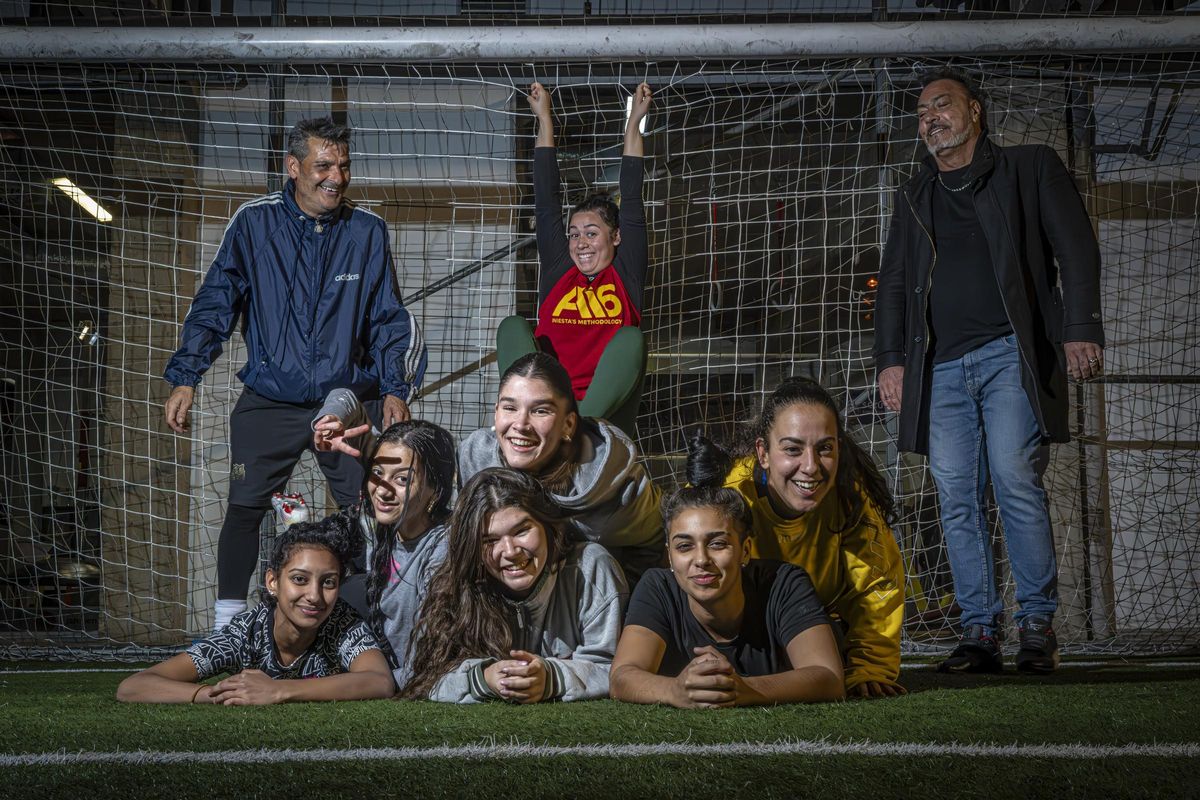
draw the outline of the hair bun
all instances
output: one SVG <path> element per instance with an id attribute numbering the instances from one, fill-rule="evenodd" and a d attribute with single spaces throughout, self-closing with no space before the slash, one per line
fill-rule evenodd
<path id="1" fill-rule="evenodd" d="M 688 451 L 686 470 L 687 482 L 694 487 L 718 487 L 723 486 L 726 478 L 731 470 L 733 462 L 728 452 L 704 435 L 703 430 L 697 426 L 686 441 Z"/>

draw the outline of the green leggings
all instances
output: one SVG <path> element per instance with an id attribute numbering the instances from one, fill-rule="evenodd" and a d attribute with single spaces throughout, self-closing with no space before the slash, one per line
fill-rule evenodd
<path id="1" fill-rule="evenodd" d="M 636 420 L 646 368 L 646 352 L 644 336 L 639 327 L 625 326 L 620 328 L 605 348 L 598 362 L 593 379 L 584 397 L 578 404 L 581 416 L 602 418 L 617 426 L 636 442 Z M 496 346 L 498 368 L 501 375 L 521 356 L 540 350 L 528 321 L 521 316 L 509 316 L 502 321 L 497 331 Z"/>

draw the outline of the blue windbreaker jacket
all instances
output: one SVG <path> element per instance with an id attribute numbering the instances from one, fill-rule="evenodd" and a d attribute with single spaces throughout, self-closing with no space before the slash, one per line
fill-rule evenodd
<path id="1" fill-rule="evenodd" d="M 216 256 L 184 322 L 180 347 L 167 364 L 163 377 L 173 385 L 195 385 L 220 354 L 240 316 L 249 359 L 238 375 L 246 387 L 270 399 L 295 403 L 318 403 L 332 388 L 349 387 L 362 399 L 390 393 L 407 400 L 421 384 L 428 358 L 418 325 L 400 302 L 384 219 L 344 201 L 337 210 L 315 219 L 304 214 L 294 200 L 294 182 L 289 180 L 283 190 L 244 203 L 231 218 Z"/>

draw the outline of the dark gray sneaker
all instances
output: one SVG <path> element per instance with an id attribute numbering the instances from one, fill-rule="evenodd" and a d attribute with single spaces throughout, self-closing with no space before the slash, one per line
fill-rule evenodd
<path id="1" fill-rule="evenodd" d="M 995 633 L 990 629 L 982 625 L 975 624 L 967 627 L 957 646 L 947 659 L 938 664 L 937 671 L 945 673 L 997 673 L 1003 670 L 1002 656 Z"/>
<path id="2" fill-rule="evenodd" d="M 1053 672 L 1060 663 L 1057 639 L 1050 620 L 1046 617 L 1032 616 L 1020 621 L 1018 628 L 1020 646 L 1016 659 L 1017 671 L 1034 674 L 1047 674 Z"/>

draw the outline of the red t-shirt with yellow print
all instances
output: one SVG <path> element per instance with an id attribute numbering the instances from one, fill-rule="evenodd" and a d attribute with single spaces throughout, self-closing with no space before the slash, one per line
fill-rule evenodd
<path id="1" fill-rule="evenodd" d="M 577 400 L 584 398 L 604 349 L 622 326 L 639 326 L 648 257 L 645 216 L 642 201 L 643 166 L 641 157 L 623 156 L 620 175 L 621 201 L 618 220 L 622 239 L 613 262 L 590 279 L 575 266 L 569 253 L 558 190 L 560 184 L 555 147 L 535 148 L 534 175 L 537 244 L 540 262 L 538 323 L 534 334 L 544 352 L 554 355 L 569 373 Z"/>

